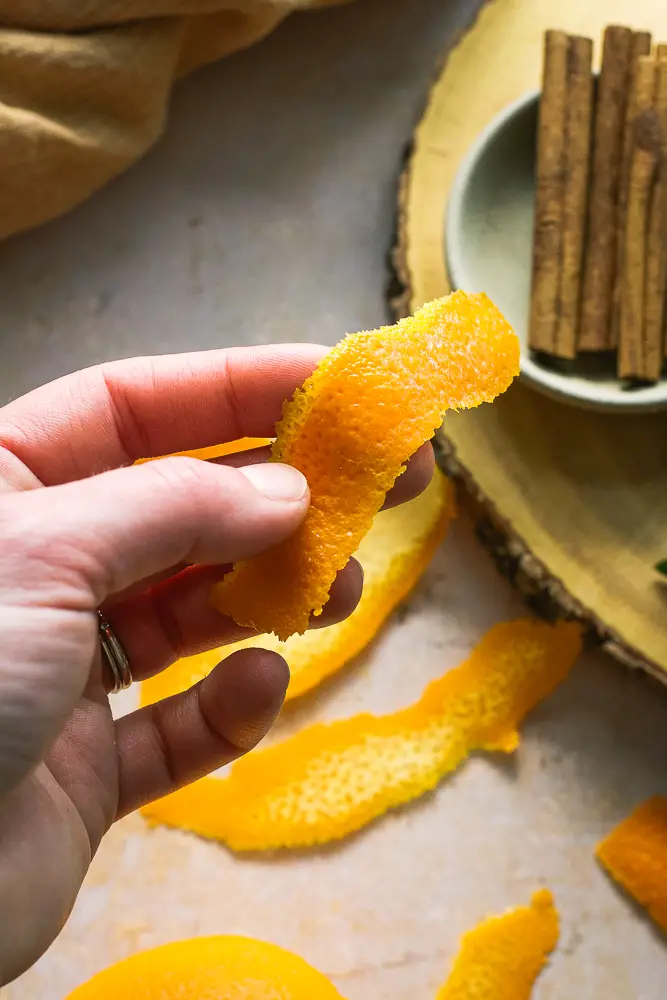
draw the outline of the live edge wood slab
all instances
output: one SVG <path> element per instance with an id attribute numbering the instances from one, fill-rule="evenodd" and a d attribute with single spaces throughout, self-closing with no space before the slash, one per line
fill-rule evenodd
<path id="1" fill-rule="evenodd" d="M 447 471 L 464 482 L 472 497 L 478 532 L 500 566 L 538 611 L 547 616 L 573 614 L 582 619 L 608 651 L 628 665 L 643 667 L 667 684 L 667 584 L 654 572 L 654 563 L 667 556 L 667 415 L 619 416 L 572 409 L 516 384 L 493 405 L 448 416 L 438 437 L 441 462 Z M 615 23 L 651 31 L 654 38 L 667 38 L 667 5 L 661 0 L 590 0 L 585 4 L 578 0 L 492 0 L 448 57 L 430 93 L 426 111 L 415 132 L 399 195 L 398 240 L 393 256 L 397 279 L 393 307 L 399 316 L 450 290 L 444 254 L 443 225 L 449 191 L 461 160 L 480 130 L 504 107 L 540 82 L 543 34 L 550 27 L 598 39 L 606 25 Z"/>

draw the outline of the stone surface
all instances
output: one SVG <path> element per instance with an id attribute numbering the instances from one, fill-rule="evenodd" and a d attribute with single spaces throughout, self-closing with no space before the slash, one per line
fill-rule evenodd
<path id="1" fill-rule="evenodd" d="M 201 73 L 177 88 L 168 134 L 146 160 L 67 218 L 0 247 L 3 322 L 0 349 L 0 398 L 7 399 L 65 371 L 115 357 L 243 343 L 314 339 L 332 343 L 343 332 L 383 321 L 384 256 L 391 235 L 395 185 L 403 146 L 421 109 L 436 56 L 475 12 L 472 0 L 365 0 L 347 7 L 294 18 L 262 46 Z M 594 845 L 639 799 L 667 789 L 667 697 L 643 677 L 631 674 L 602 657 L 587 656 L 556 695 L 532 715 L 514 758 L 475 757 L 432 796 L 390 816 L 332 851 L 268 859 L 238 859 L 216 845 L 171 830 L 148 831 L 136 816 L 116 826 L 99 852 L 74 913 L 60 939 L 35 968 L 6 990 L 6 1000 L 57 1000 L 99 968 L 140 948 L 195 934 L 239 932 L 273 940 L 300 953 L 332 977 L 350 1000 L 433 1000 L 463 932 L 488 914 L 525 902 L 542 883 L 554 890 L 563 920 L 561 946 L 535 992 L 536 1000 L 601 997 L 611 1000 L 659 1000 L 664 947 L 657 934 L 613 888 L 592 859 Z M 288 711 L 277 736 L 317 718 L 337 718 L 364 709 L 387 711 L 412 701 L 428 681 L 459 662 L 491 623 L 523 613 L 518 600 L 496 575 L 462 516 L 411 600 L 364 658 L 319 694 Z"/>

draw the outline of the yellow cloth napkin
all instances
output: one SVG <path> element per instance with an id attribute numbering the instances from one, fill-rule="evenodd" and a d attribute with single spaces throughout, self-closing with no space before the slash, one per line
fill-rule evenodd
<path id="1" fill-rule="evenodd" d="M 324 5 L 330 0 L 19 0 L 0 0 L 0 239 L 64 213 L 139 158 L 155 142 L 163 129 L 171 88 L 176 77 L 245 47 L 264 37 L 294 9 Z"/>

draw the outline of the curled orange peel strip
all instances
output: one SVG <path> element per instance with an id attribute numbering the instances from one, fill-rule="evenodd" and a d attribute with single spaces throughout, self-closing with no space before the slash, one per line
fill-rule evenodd
<path id="1" fill-rule="evenodd" d="M 273 448 L 272 459 L 296 466 L 307 478 L 311 493 L 311 507 L 302 525 L 289 539 L 241 564 L 212 591 L 213 604 L 240 623 L 285 639 L 308 628 L 311 613 L 320 614 L 336 575 L 361 543 L 386 495 L 412 454 L 432 436 L 446 410 L 473 407 L 492 399 L 507 388 L 519 369 L 519 340 L 487 296 L 458 293 L 429 303 L 415 314 L 392 327 L 349 335 L 325 357 L 312 375 L 285 406 Z"/>
<path id="2" fill-rule="evenodd" d="M 531 620 L 519 620 L 492 627 L 464 663 L 428 685 L 418 703 L 385 717 L 364 714 L 330 724 L 316 724 L 271 747 L 257 750 L 235 763 L 228 778 L 208 777 L 143 808 L 142 813 L 151 823 L 179 827 L 225 843 L 234 850 L 245 851 L 303 847 L 342 839 L 392 809 L 431 791 L 475 749 L 511 752 L 519 745 L 518 724 L 528 712 L 567 676 L 581 649 L 581 629 L 572 622 L 552 626 Z"/>
<path id="3" fill-rule="evenodd" d="M 344 1000 L 329 979 L 309 965 L 301 958 L 275 945 L 244 937 L 220 936 L 180 941 L 137 954 L 104 970 L 70 994 L 67 1000 L 116 1000 L 120 997 L 128 997 L 132 1000 Z"/>
<path id="4" fill-rule="evenodd" d="M 534 894 L 529 906 L 517 908 L 502 915 L 489 918 L 464 935 L 459 953 L 447 982 L 438 993 L 437 1000 L 529 1000 L 535 982 L 549 955 L 557 945 L 559 934 L 559 921 L 552 895 L 548 890 L 540 890 Z"/>
<path id="5" fill-rule="evenodd" d="M 638 806 L 631 815 L 624 820 L 597 846 L 596 856 L 613 880 L 646 909 L 651 917 L 660 928 L 667 933 L 667 797 L 655 796 Z"/>
<path id="6" fill-rule="evenodd" d="M 429 486 L 420 496 L 398 507 L 378 513 L 371 529 L 355 555 L 364 569 L 364 590 L 359 604 L 351 616 L 340 623 L 294 636 L 283 642 L 273 635 L 255 637 L 179 660 L 167 670 L 141 684 L 141 705 L 148 705 L 189 688 L 207 675 L 223 658 L 240 649 L 254 647 L 273 650 L 285 657 L 291 674 L 287 700 L 304 694 L 335 673 L 368 645 L 394 609 L 413 588 L 445 534 L 454 513 L 454 488 L 442 474 L 437 470 Z"/>

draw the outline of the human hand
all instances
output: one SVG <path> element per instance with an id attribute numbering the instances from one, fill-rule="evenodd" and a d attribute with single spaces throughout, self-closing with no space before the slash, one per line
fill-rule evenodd
<path id="1" fill-rule="evenodd" d="M 51 383 L 0 410 L 0 985 L 18 976 L 46 950 L 66 920 L 100 840 L 114 820 L 248 752 L 266 734 L 281 706 L 290 674 L 280 655 L 259 649 L 242 650 L 227 658 L 194 689 L 113 721 L 107 696 L 111 683 L 100 654 L 97 611 L 100 606 L 127 652 L 135 681 L 150 677 L 182 656 L 238 640 L 249 633 L 213 609 L 208 592 L 234 562 L 277 543 L 296 529 L 308 509 L 308 488 L 301 474 L 280 464 L 267 465 L 265 451 L 208 462 L 180 457 L 130 467 L 135 460 L 241 438 L 272 436 L 283 403 L 311 372 L 325 349 L 306 345 L 223 351 L 130 360 L 91 368 Z M 331 624 L 352 612 L 361 592 L 361 569 L 352 561 L 335 583 L 319 625 Z M 387 506 L 411 498 L 428 484 L 434 461 L 429 444 L 416 455 L 390 495 Z"/>

